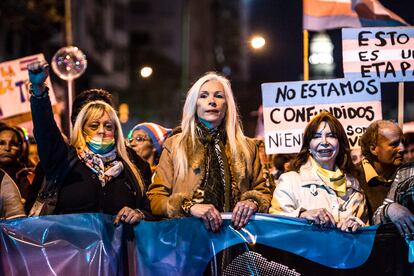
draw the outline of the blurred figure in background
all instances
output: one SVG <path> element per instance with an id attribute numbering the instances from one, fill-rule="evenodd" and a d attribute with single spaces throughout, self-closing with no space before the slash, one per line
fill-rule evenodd
<path id="1" fill-rule="evenodd" d="M 409 162 L 414 161 L 414 132 L 408 132 L 404 133 L 404 145 L 405 149 L 403 157 L 404 158 L 404 162 Z"/>
<path id="2" fill-rule="evenodd" d="M 4 170 L 14 181 L 19 189 L 23 201 L 24 203 L 28 195 L 30 185 L 33 175 L 33 170 L 27 167 L 28 157 L 28 142 L 24 134 L 23 130 L 17 128 L 17 127 L 4 126 L 0 128 L 0 168 Z"/>
<path id="3" fill-rule="evenodd" d="M 265 145 L 263 139 L 259 138 L 256 138 L 255 141 L 259 149 L 259 155 L 260 161 L 262 165 L 263 175 L 266 181 L 266 185 L 271 189 L 272 193 L 274 189 L 276 184 L 276 180 L 272 172 L 272 165 L 271 161 L 272 159 L 272 155 L 267 155 L 265 152 Z"/>
<path id="4" fill-rule="evenodd" d="M 29 166 L 33 168 L 34 168 L 38 165 L 39 161 L 39 158 L 37 150 L 37 144 L 33 136 L 30 136 L 29 139 L 28 159 Z"/>
<path id="5" fill-rule="evenodd" d="M 296 154 L 275 154 L 272 159 L 272 164 L 273 168 L 272 173 L 274 176 L 275 180 L 278 180 L 281 174 L 291 170 L 291 163 L 294 158 L 295 158 Z"/>
<path id="6" fill-rule="evenodd" d="M 360 164 L 357 165 L 357 178 L 366 195 L 369 215 L 372 225 L 372 217 L 375 211 L 383 202 L 388 193 L 396 171 L 399 166 L 403 163 L 403 154 L 404 150 L 403 141 L 403 133 L 400 127 L 392 121 L 388 120 L 379 120 L 370 124 L 360 139 L 361 150 L 364 157 Z"/>
<path id="7" fill-rule="evenodd" d="M 142 158 L 149 163 L 151 167 L 151 171 L 154 172 L 157 165 L 163 148 L 163 144 L 166 139 L 171 133 L 173 129 L 166 128 L 154 123 L 145 122 L 137 125 L 129 132 L 128 137 L 128 145 Z"/>
<path id="8" fill-rule="evenodd" d="M 25 215 L 21 198 L 20 193 L 16 185 L 13 180 L 4 170 L 0 169 L 0 220 L 7 219 L 13 219 L 15 218 L 24 217 Z"/>
<path id="9" fill-rule="evenodd" d="M 353 164 L 357 164 L 361 162 L 363 158 L 362 151 L 360 147 L 356 147 L 351 150 L 351 156 Z"/>

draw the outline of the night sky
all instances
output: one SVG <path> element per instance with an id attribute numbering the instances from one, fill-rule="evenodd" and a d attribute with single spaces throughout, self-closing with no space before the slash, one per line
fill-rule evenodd
<path id="1" fill-rule="evenodd" d="M 251 33 L 261 33 L 266 37 L 267 41 L 264 51 L 253 54 L 251 60 L 252 62 L 251 67 L 252 78 L 259 83 L 273 81 L 292 81 L 301 79 L 303 67 L 302 56 L 302 1 L 294 0 L 286 1 L 258 0 L 251 5 Z"/>
<path id="2" fill-rule="evenodd" d="M 240 83 L 232 82 L 240 109 L 240 111 L 247 135 L 253 135 L 257 118 L 254 113 L 262 102 L 260 85 L 265 82 L 274 82 L 297 81 L 303 80 L 303 69 L 302 0 L 239 0 L 249 5 L 250 11 L 249 34 L 260 33 L 268 40 L 262 51 L 249 51 L 250 67 L 250 83 Z M 8 60 L 39 52 L 43 52 L 49 60 L 53 54 L 62 44 L 53 42 L 51 47 L 46 43 L 47 39 L 61 31 L 62 25 L 57 23 L 62 18 L 44 18 L 44 10 L 34 11 L 22 9 L 24 1 L 1 1 L 0 6 L 0 14 L 7 16 L 0 17 L 5 23 L 1 26 L 13 26 L 8 33 L 2 33 L 6 52 L 10 55 L 4 56 L 4 60 Z M 387 119 L 397 119 L 397 83 L 382 84 L 383 104 L 383 117 Z M 383 4 L 412 24 L 414 24 L 414 5 L 413 0 L 380 0 Z M 334 59 L 337 65 L 334 77 L 343 77 L 342 68 L 341 29 L 337 29 L 328 32 L 335 46 Z M 88 76 L 95 74 L 103 74 L 102 69 L 90 59 L 87 73 L 76 81 L 77 92 L 90 87 Z M 406 102 L 405 111 L 405 121 L 414 120 L 414 108 L 410 108 L 414 102 L 414 83 L 405 83 L 405 98 Z M 182 103 L 174 116 L 168 116 L 170 126 L 178 123 L 182 110 Z M 147 104 L 148 117 L 141 116 L 140 119 L 150 120 L 155 115 L 160 115 L 160 110 L 150 110 L 153 105 Z M 60 1 L 56 2 L 58 14 L 63 15 L 63 5 Z M 21 41 L 20 47 L 16 47 L 12 42 Z M 11 34 L 18 34 L 15 39 L 10 38 Z M 173 72 L 179 74 L 180 70 L 175 68 Z M 139 88 L 143 87 L 142 83 L 138 83 Z M 53 81 L 61 83 L 55 77 Z M 148 88 L 148 92 L 157 90 Z M 163 77 L 163 84 L 168 83 Z M 74 29 L 75 34 L 81 31 Z M 167 76 L 171 77 L 171 73 L 167 72 Z M 171 79 L 178 80 L 179 76 Z M 111 87 L 106 88 L 112 91 Z M 24 16 L 20 15 L 24 11 Z M 133 93 L 123 93 L 128 95 Z M 123 100 L 121 95 L 119 100 Z M 211 52 L 215 51 L 212 47 Z"/>
<path id="3" fill-rule="evenodd" d="M 251 56 L 251 72 L 252 80 L 259 91 L 261 82 L 270 82 L 297 81 L 303 80 L 303 60 L 302 13 L 302 1 L 294 0 L 285 1 L 263 0 L 251 1 L 251 33 L 261 33 L 267 38 L 267 43 L 263 52 L 257 53 Z M 397 109 L 398 83 L 386 83 L 382 84 L 383 118 L 397 120 Z M 380 1 L 383 5 L 392 10 L 406 20 L 408 23 L 413 24 L 414 20 L 414 12 L 413 14 L 414 2 L 407 0 L 398 0 L 394 1 Z M 342 60 L 341 29 L 335 29 L 327 32 L 334 44 L 334 62 L 336 63 L 335 78 L 343 78 Z M 412 107 L 414 103 L 414 82 L 405 82 L 405 121 L 410 121 L 414 120 L 414 110 Z M 309 36 L 313 36 L 312 31 Z"/>

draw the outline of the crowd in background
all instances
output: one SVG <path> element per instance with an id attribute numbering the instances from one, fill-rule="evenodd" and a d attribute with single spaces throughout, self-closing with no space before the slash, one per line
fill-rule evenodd
<path id="1" fill-rule="evenodd" d="M 200 218 L 208 230 L 218 231 L 222 224 L 221 212 L 232 212 L 232 224 L 239 229 L 246 225 L 253 214 L 259 212 L 301 218 L 320 226 L 352 232 L 363 226 L 390 222 L 394 223 L 402 235 L 411 238 L 414 231 L 414 199 L 412 190 L 414 185 L 414 133 L 403 133 L 396 123 L 386 120 L 373 122 L 360 139 L 360 147 L 351 150 L 343 126 L 334 116 L 323 111 L 311 120 L 304 131 L 303 145 L 299 154 L 284 154 L 266 155 L 263 140 L 247 138 L 243 133 L 229 80 L 212 71 L 198 79 L 189 90 L 184 104 L 181 124 L 173 129 L 149 122 L 138 123 L 124 136 L 109 92 L 99 89 L 87 90 L 78 95 L 73 104 L 71 137 L 64 137 L 54 120 L 47 88 L 44 83 L 48 73 L 48 64 L 39 64 L 29 70 L 32 115 L 34 127 L 34 137 L 29 137 L 23 128 L 0 123 L 0 219 L 14 219 L 28 216 L 92 212 L 101 212 L 115 216 L 114 223 L 136 224 L 143 219 L 159 219 L 191 216 Z"/>

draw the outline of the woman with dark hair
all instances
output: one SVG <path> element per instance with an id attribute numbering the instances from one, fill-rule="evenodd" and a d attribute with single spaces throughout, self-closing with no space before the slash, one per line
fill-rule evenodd
<path id="1" fill-rule="evenodd" d="M 340 122 L 328 112 L 322 111 L 310 121 L 304 132 L 302 148 L 292 163 L 292 171 L 282 174 L 273 195 L 272 204 L 269 213 L 295 217 L 305 218 L 316 224 L 327 227 L 336 227 L 346 231 L 353 231 L 366 224 L 368 220 L 365 202 L 365 197 L 356 178 L 352 176 L 354 169 L 350 154 L 349 143 L 345 132 Z"/>
<path id="2" fill-rule="evenodd" d="M 237 229 L 245 226 L 252 215 L 256 212 L 267 212 L 270 202 L 271 195 L 270 188 L 266 186 L 259 158 L 258 148 L 253 140 L 245 137 L 242 131 L 233 94 L 229 80 L 215 72 L 210 72 L 197 80 L 188 92 L 184 106 L 181 127 L 182 131 L 166 140 L 161 157 L 148 192 L 153 214 L 170 218 L 188 216 L 192 216 L 200 218 L 208 230 L 218 231 L 222 224 L 221 212 L 232 212 L 232 223 Z"/>

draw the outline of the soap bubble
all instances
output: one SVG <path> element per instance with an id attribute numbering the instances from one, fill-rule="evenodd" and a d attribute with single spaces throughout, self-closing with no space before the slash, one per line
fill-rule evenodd
<path id="1" fill-rule="evenodd" d="M 68 46 L 60 49 L 56 52 L 52 59 L 52 68 L 55 73 L 62 79 L 67 80 L 72 80 L 77 78 L 83 74 L 87 66 L 87 62 L 86 57 L 83 53 L 78 47 L 72 46 Z"/>

